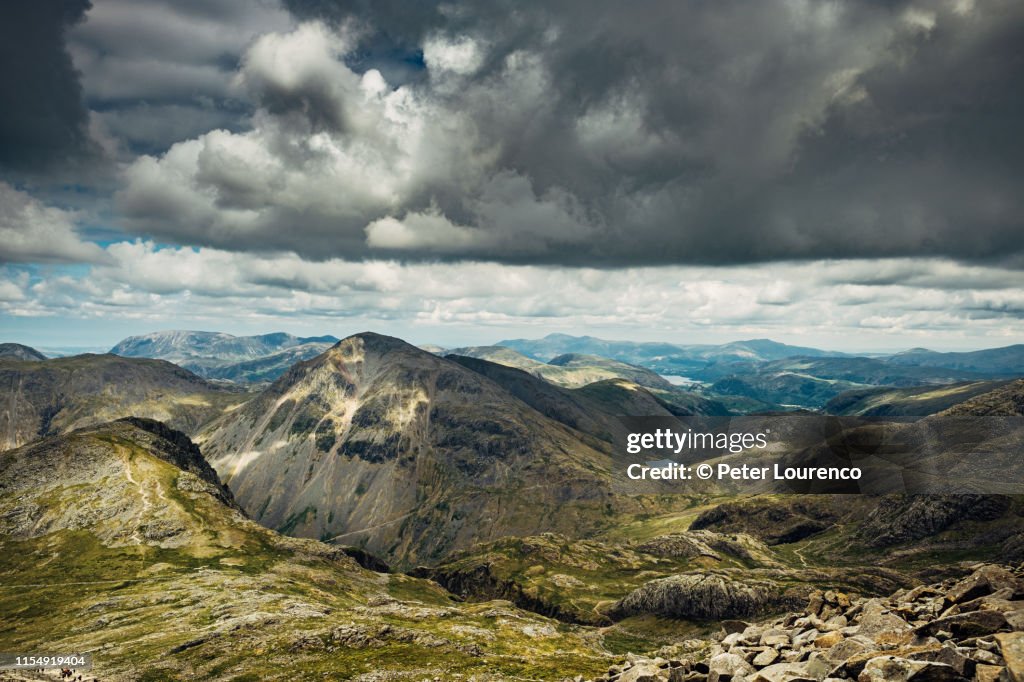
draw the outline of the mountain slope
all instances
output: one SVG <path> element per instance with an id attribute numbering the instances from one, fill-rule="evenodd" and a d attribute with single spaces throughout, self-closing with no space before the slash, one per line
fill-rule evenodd
<path id="1" fill-rule="evenodd" d="M 531 372 L 546 366 L 544 362 L 536 360 L 512 349 L 497 345 L 495 346 L 477 346 L 456 348 L 443 352 L 447 356 L 451 356 L 475 358 L 485 360 L 490 362 Z"/>
<path id="2" fill-rule="evenodd" d="M 592 383 L 577 389 L 570 389 L 555 385 L 526 371 L 476 358 L 451 355 L 447 358 L 493 381 L 515 397 L 547 417 L 609 444 L 615 442 L 617 436 L 625 437 L 625 428 L 618 417 L 625 416 L 660 416 L 665 417 L 687 413 L 661 400 L 645 388 L 621 379 L 613 379 Z"/>
<path id="3" fill-rule="evenodd" d="M 163 420 L 177 428 L 193 434 L 205 422 L 247 399 L 247 394 L 212 385 L 188 371 L 165 361 L 117 357 L 113 355 L 83 355 L 40 361 L 0 361 L 0 449 L 16 447 L 41 437 L 125 416 L 137 416 Z"/>
<path id="4" fill-rule="evenodd" d="M 825 405 L 824 411 L 830 414 L 854 416 L 926 416 L 952 407 L 969 399 L 992 391 L 1005 383 L 997 381 L 979 381 L 946 385 L 903 388 L 875 387 L 847 391 L 833 398 Z"/>
<path id="5" fill-rule="evenodd" d="M 126 338 L 113 347 L 110 353 L 125 357 L 139 357 L 168 360 L 207 378 L 224 378 L 239 380 L 265 381 L 275 379 L 296 361 L 310 358 L 324 351 L 338 341 L 334 336 L 300 337 L 280 332 L 254 336 L 234 336 L 226 333 L 193 331 L 167 331 Z M 264 360 L 253 367 L 246 364 L 257 360 Z M 292 355 L 279 355 L 284 351 L 291 351 Z"/>
<path id="6" fill-rule="evenodd" d="M 612 502 L 607 486 L 611 458 L 597 442 L 584 443 L 579 433 L 541 414 L 492 381 L 452 361 L 428 353 L 397 339 L 368 333 L 350 337 L 315 359 L 298 365 L 253 401 L 213 423 L 201 436 L 204 452 L 246 510 L 264 525 L 303 537 L 332 538 L 359 545 L 400 564 L 434 562 L 452 549 L 506 535 L 552 530 L 584 531 L 603 522 L 606 505 Z"/>
<path id="7" fill-rule="evenodd" d="M 942 412 L 939 416 L 990 416 L 1013 417 L 1024 416 L 1024 380 L 1017 380 L 953 406 Z"/>
<path id="8" fill-rule="evenodd" d="M 644 368 L 616 360 L 597 356 L 573 353 L 560 355 L 549 361 L 548 366 L 562 369 L 565 373 L 564 385 L 578 387 L 600 380 L 617 378 L 624 379 L 649 388 L 670 389 L 672 385 L 656 373 Z M 540 376 L 546 376 L 543 369 Z"/>
<path id="9" fill-rule="evenodd" d="M 86 678 L 117 682 L 196 679 L 239 682 L 244 680 L 369 679 L 433 679 L 439 676 L 484 679 L 561 679 L 566 661 L 596 674 L 608 664 L 601 638 L 498 602 L 462 605 L 433 583 L 398 574 L 375 573 L 361 568 L 342 548 L 279 535 L 244 518 L 191 441 L 157 423 L 135 420 L 93 426 L 0 454 L 0 638 L 0 651 L 93 652 L 94 664 Z"/>
<path id="10" fill-rule="evenodd" d="M 0 346 L 0 360 L 12 360 L 35 361 L 47 359 L 46 356 L 33 348 L 15 343 L 2 343 Z"/>

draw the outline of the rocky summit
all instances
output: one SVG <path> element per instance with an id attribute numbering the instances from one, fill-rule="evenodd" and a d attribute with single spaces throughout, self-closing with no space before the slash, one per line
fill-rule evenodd
<path id="1" fill-rule="evenodd" d="M 856 680 L 860 682 L 955 682 L 967 680 L 986 682 L 1019 682 L 1024 679 L 1024 566 L 1010 567 L 981 563 L 962 578 L 900 590 L 885 598 L 866 598 L 833 590 L 812 592 L 804 610 L 761 622 L 723 620 L 718 634 L 708 639 L 690 639 L 661 649 L 655 657 L 630 655 L 592 682 L 829 682 L 835 680 Z"/>

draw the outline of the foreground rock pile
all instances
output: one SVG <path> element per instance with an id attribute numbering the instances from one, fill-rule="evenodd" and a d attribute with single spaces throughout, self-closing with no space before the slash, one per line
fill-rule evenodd
<path id="1" fill-rule="evenodd" d="M 819 682 L 833 680 L 856 680 L 863 682 L 956 682 L 964 679 L 985 682 L 1024 682 L 1024 566 L 1014 569 L 992 565 L 980 565 L 968 577 L 896 592 L 888 598 L 856 598 L 836 591 L 814 592 L 804 613 L 793 613 L 769 623 L 749 624 L 739 621 L 723 621 L 723 630 L 714 642 L 687 642 L 687 648 L 697 655 L 647 658 L 630 655 L 623 664 L 613 666 L 594 682 Z"/>

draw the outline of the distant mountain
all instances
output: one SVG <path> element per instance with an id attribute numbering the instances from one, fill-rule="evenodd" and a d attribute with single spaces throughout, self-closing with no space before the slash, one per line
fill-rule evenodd
<path id="1" fill-rule="evenodd" d="M 202 368 L 201 374 L 209 379 L 226 380 L 241 383 L 266 383 L 276 380 L 298 362 L 308 360 L 325 352 L 333 343 L 318 341 L 293 346 L 279 352 L 253 359 L 230 364 Z"/>
<path id="2" fill-rule="evenodd" d="M 895 365 L 942 368 L 975 373 L 981 375 L 996 377 L 1011 377 L 1024 376 L 1024 343 L 998 348 L 967 352 L 938 352 L 917 348 L 887 357 L 887 361 Z"/>
<path id="3" fill-rule="evenodd" d="M 496 345 L 513 349 L 531 357 L 545 362 L 555 357 L 569 353 L 578 353 L 596 355 L 632 362 L 639 357 L 649 358 L 679 353 L 681 349 L 677 345 L 666 343 L 642 343 L 626 341 L 609 341 L 590 336 L 574 336 L 565 334 L 553 333 L 539 339 L 516 339 L 501 341 Z"/>
<path id="4" fill-rule="evenodd" d="M 545 363 L 527 356 L 513 349 L 498 345 L 492 346 L 481 346 L 463 347 L 450 349 L 443 353 L 444 355 L 476 358 L 503 365 L 520 369 L 531 372 L 546 366 Z"/>
<path id="5" fill-rule="evenodd" d="M 563 385 L 578 387 L 600 380 L 611 378 L 621 378 L 649 388 L 670 389 L 673 385 L 656 373 L 639 366 L 612 359 L 591 355 L 570 353 L 558 356 L 549 361 L 548 366 L 560 368 L 563 372 Z M 544 372 L 549 370 L 540 370 L 542 376 L 546 376 Z"/>
<path id="6" fill-rule="evenodd" d="M 604 357 L 571 353 L 560 355 L 545 363 L 526 356 L 514 350 L 500 346 L 454 348 L 445 355 L 473 357 L 524 370 L 558 385 L 569 388 L 577 388 L 593 382 L 621 378 L 649 388 L 671 389 L 672 385 L 657 373 L 639 366 Z"/>
<path id="7" fill-rule="evenodd" d="M 300 337 L 281 332 L 252 336 L 237 336 L 216 332 L 188 331 L 166 331 L 126 338 L 111 349 L 111 353 L 125 357 L 141 357 L 167 360 L 207 378 L 218 378 L 244 382 L 258 382 L 276 379 L 295 362 L 317 356 L 339 340 L 332 336 Z"/>
<path id="8" fill-rule="evenodd" d="M 571 354 L 596 355 L 644 367 L 663 375 L 697 376 L 699 372 L 713 366 L 737 363 L 760 363 L 794 356 L 817 357 L 840 356 L 844 354 L 806 347 L 792 346 L 765 339 L 741 341 L 718 345 L 688 345 L 654 342 L 611 341 L 589 336 L 574 336 L 563 334 L 551 334 L 541 339 L 517 339 L 501 341 L 498 345 L 507 347 L 539 360 L 548 361 L 560 355 Z"/>
<path id="9" fill-rule="evenodd" d="M 853 390 L 842 393 L 830 400 L 824 407 L 824 411 L 830 414 L 854 416 L 927 416 L 950 408 L 970 399 L 990 392 L 1004 385 L 1005 381 L 976 381 L 936 386 L 919 386 L 907 388 L 873 387 Z"/>
<path id="10" fill-rule="evenodd" d="M 0 449 L 16 447 L 42 437 L 126 416 L 146 417 L 165 421 L 177 428 L 190 433 L 226 409 L 245 401 L 250 396 L 239 391 L 213 385 L 185 369 L 165 361 L 102 355 L 82 355 L 41 361 L 0 360 Z"/>
<path id="11" fill-rule="evenodd" d="M 203 451 L 246 510 L 263 524 L 289 534 L 355 543 L 400 565 L 435 562 L 452 550 L 505 535 L 557 530 L 580 532 L 604 522 L 606 506 L 616 501 L 609 491 L 611 447 L 539 412 L 490 379 L 451 360 L 435 356 L 395 338 L 366 333 L 347 338 L 319 357 L 295 366 L 258 397 L 215 422 L 201 435 Z"/>
<path id="12" fill-rule="evenodd" d="M 15 343 L 0 343 L 0 360 L 21 360 L 25 361 L 42 360 L 48 359 L 43 354 L 31 347 Z"/>
<path id="13" fill-rule="evenodd" d="M 796 357 L 745 367 L 735 373 L 717 381 L 709 387 L 709 391 L 716 394 L 741 396 L 783 405 L 817 408 L 823 407 L 831 400 L 844 392 L 878 386 L 911 388 L 925 385 L 938 386 L 982 378 L 970 372 L 940 368 L 895 365 L 879 359 L 856 357 L 823 358 L 819 357 Z"/>

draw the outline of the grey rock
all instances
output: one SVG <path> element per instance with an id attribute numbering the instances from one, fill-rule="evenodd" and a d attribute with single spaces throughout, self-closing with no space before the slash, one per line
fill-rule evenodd
<path id="1" fill-rule="evenodd" d="M 717 682 L 724 678 L 733 679 L 741 674 L 745 676 L 754 672 L 754 668 L 741 657 L 732 653 L 725 653 L 712 657 L 708 662 L 709 671 L 708 676 L 708 682 Z"/>
<path id="2" fill-rule="evenodd" d="M 984 610 L 957 614 L 929 622 L 915 629 L 915 633 L 921 635 L 933 635 L 938 636 L 940 632 L 948 632 L 951 637 L 960 638 L 975 637 L 993 633 L 1007 626 L 1007 619 L 1002 613 L 992 610 Z"/>
<path id="3" fill-rule="evenodd" d="M 948 664 L 911 660 L 894 656 L 881 656 L 869 660 L 858 677 L 858 682 L 962 682 L 963 678 Z"/>
<path id="4" fill-rule="evenodd" d="M 773 648 L 767 648 L 755 656 L 752 661 L 753 665 L 759 668 L 762 668 L 770 665 L 776 662 L 779 657 L 778 651 Z"/>

